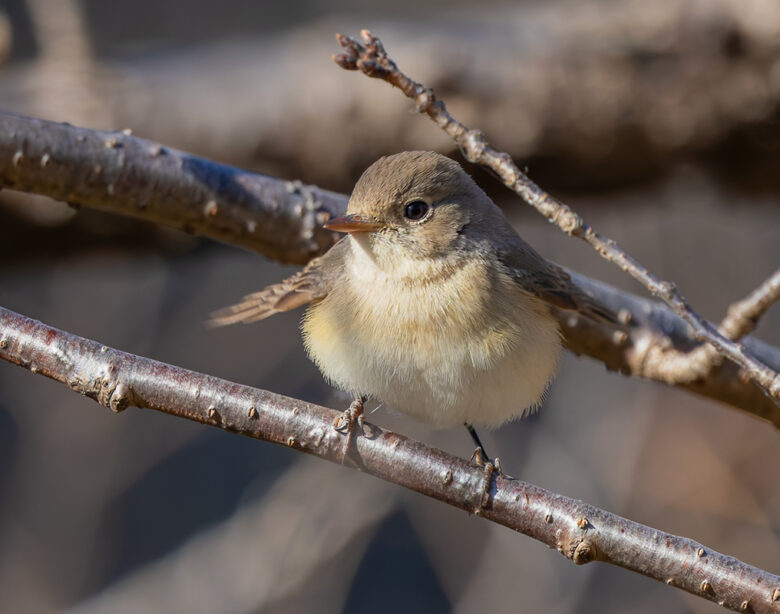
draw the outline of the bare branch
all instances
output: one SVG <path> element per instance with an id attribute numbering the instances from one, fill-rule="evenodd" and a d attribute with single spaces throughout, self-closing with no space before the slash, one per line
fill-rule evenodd
<path id="1" fill-rule="evenodd" d="M 740 345 L 725 338 L 687 304 L 672 282 L 659 280 L 618 246 L 614 241 L 599 234 L 575 212 L 540 188 L 519 169 L 508 154 L 494 150 L 478 130 L 472 130 L 452 117 L 447 111 L 444 103 L 436 98 L 433 90 L 413 80 L 399 70 L 396 64 L 387 54 L 380 40 L 364 29 L 361 33 L 362 42 L 339 34 L 336 39 L 346 52 L 333 57 L 338 65 L 347 70 L 359 70 L 369 77 L 381 79 L 400 89 L 405 95 L 414 101 L 418 111 L 426 114 L 457 143 L 466 158 L 472 162 L 484 165 L 497 173 L 505 185 L 566 233 L 586 241 L 602 256 L 628 273 L 664 302 L 691 326 L 697 340 L 709 342 L 724 355 L 740 365 L 748 376 L 755 381 L 776 399 L 780 400 L 780 375 L 746 353 Z"/>
<path id="2" fill-rule="evenodd" d="M 727 360 L 712 366 L 706 373 L 687 381 L 667 381 L 647 370 L 646 359 L 649 348 L 660 346 L 684 355 L 701 346 L 692 335 L 686 323 L 662 303 L 623 292 L 603 283 L 569 271 L 574 282 L 586 292 L 594 296 L 598 302 L 612 309 L 627 326 L 622 330 L 612 330 L 570 312 L 559 310 L 555 313 L 564 334 L 566 346 L 577 354 L 587 355 L 601 361 L 611 370 L 626 374 L 662 381 L 731 405 L 768 421 L 780 429 L 780 406 L 761 389 L 746 377 L 735 363 Z M 776 370 L 780 370 L 780 350 L 751 337 L 745 337 L 743 343 L 750 353 Z"/>
<path id="3" fill-rule="evenodd" d="M 163 224 L 257 251 L 271 258 L 287 262 L 302 263 L 330 248 L 337 236 L 321 228 L 321 222 L 330 217 L 343 214 L 348 198 L 339 194 L 222 165 L 122 133 L 99 132 L 0 112 L 0 185 L 44 195 L 72 203 Z M 684 322 L 661 303 L 640 298 L 573 273 L 575 281 L 600 302 L 621 313 L 630 325 L 623 334 L 565 312 L 556 312 L 570 350 L 603 361 L 608 368 L 629 375 L 641 375 L 654 380 L 653 374 L 643 372 L 643 361 L 649 347 L 663 340 L 681 352 L 689 352 L 696 344 Z M 780 429 L 780 407 L 751 382 L 739 377 L 736 366 L 728 361 L 701 378 L 681 385 L 699 394 L 724 402 L 767 420 Z M 780 369 L 780 350 L 749 337 L 744 342 L 752 354 L 776 370 Z"/>
<path id="4" fill-rule="evenodd" d="M 46 195 L 66 202 L 144 219 L 254 250 L 281 262 L 305 263 L 335 243 L 336 234 L 322 229 L 322 223 L 347 206 L 344 196 L 295 182 L 279 180 L 210 161 L 119 132 L 102 132 L 28 118 L 0 112 L 0 186 Z"/>
<path id="5" fill-rule="evenodd" d="M 749 135 L 771 130 L 771 117 L 780 100 L 775 64 L 780 48 L 780 3 L 762 2 L 759 16 L 734 0 L 708 0 L 705 7 L 693 8 L 689 0 L 627 3 L 619 0 L 600 0 L 598 12 L 589 3 L 505 2 L 501 10 L 488 12 L 473 4 L 449 11 L 446 20 L 423 21 L 417 16 L 374 20 L 374 29 L 398 44 L 396 61 L 425 76 L 426 84 L 455 101 L 465 117 L 478 117 L 485 134 L 500 134 L 514 156 L 565 159 L 571 179 L 591 185 L 622 185 L 641 171 L 656 173 L 679 154 L 696 155 L 724 146 L 724 141 L 753 142 Z M 422 131 L 405 116 L 402 97 L 378 97 L 368 82 L 345 89 L 343 80 L 324 75 L 320 59 L 328 56 L 333 23 L 354 23 L 355 13 L 307 22 L 305 9 L 299 14 L 300 28 L 259 37 L 158 50 L 153 54 L 125 54 L 120 60 L 99 56 L 92 62 L 92 102 L 80 88 L 82 64 L 73 63 L 48 76 L 61 82 L 67 77 L 72 87 L 57 89 L 25 74 L 39 69 L 24 61 L 0 73 L 0 108 L 96 128 L 125 127 L 179 148 L 236 164 L 259 160 L 277 176 L 305 176 L 321 185 L 347 185 L 353 170 L 367 167 L 381 152 L 444 148 L 439 131 Z M 742 155 L 717 171 L 739 181 L 748 170 L 760 175 L 764 185 L 777 185 L 776 158 L 756 142 L 763 155 Z M 102 104 L 113 122 L 102 123 L 83 110 L 91 104 Z M 302 92 L 302 84 L 318 98 L 316 109 Z M 96 12 L 90 17 L 100 29 Z"/>
<path id="6" fill-rule="evenodd" d="M 488 470 L 373 425 L 366 425 L 365 435 L 352 439 L 352 450 L 344 448 L 348 439 L 332 427 L 340 412 L 112 349 L 0 308 L 0 358 L 67 384 L 72 389 L 117 412 L 131 406 L 152 409 L 285 446 L 337 463 L 353 465 L 363 471 L 503 525 L 543 542 L 577 564 L 600 561 L 624 567 L 738 611 L 780 612 L 780 577 L 726 556 L 684 537 L 663 533 L 600 509 Z"/>
<path id="7" fill-rule="evenodd" d="M 712 345 L 704 344 L 687 353 L 674 349 L 664 348 L 662 344 L 655 343 L 647 345 L 647 351 L 640 361 L 639 369 L 643 376 L 664 381 L 670 384 L 689 383 L 707 376 L 714 367 L 722 363 L 722 357 Z M 780 268 L 745 299 L 733 304 L 728 308 L 726 317 L 719 326 L 719 332 L 725 337 L 733 341 L 738 341 L 754 329 L 759 319 L 780 296 Z"/>

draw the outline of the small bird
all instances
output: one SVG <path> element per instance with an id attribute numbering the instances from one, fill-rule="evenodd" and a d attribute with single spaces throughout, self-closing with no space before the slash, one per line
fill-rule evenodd
<path id="1" fill-rule="evenodd" d="M 465 423 L 481 452 L 487 457 L 473 427 L 496 427 L 537 407 L 557 367 L 562 338 L 547 305 L 580 312 L 599 321 L 614 322 L 614 316 L 573 284 L 564 269 L 544 259 L 515 232 L 502 213 L 457 162 L 433 152 L 413 151 L 383 157 L 369 167 L 355 185 L 345 216 L 330 220 L 324 227 L 347 235 L 294 276 L 245 297 L 241 303 L 213 314 L 213 325 L 255 321 L 309 304 L 301 325 L 306 350 L 328 381 L 356 398 L 339 427 L 362 415 L 362 403 L 371 396 L 423 422 L 442 428 Z"/>

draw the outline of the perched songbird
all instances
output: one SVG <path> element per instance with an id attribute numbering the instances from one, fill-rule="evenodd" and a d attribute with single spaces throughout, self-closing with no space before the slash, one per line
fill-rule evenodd
<path id="1" fill-rule="evenodd" d="M 289 279 L 246 297 L 240 304 L 215 313 L 214 324 L 251 322 L 308 304 L 301 328 L 308 354 L 332 384 L 356 396 L 352 418 L 363 410 L 360 401 L 371 396 L 419 420 L 442 428 L 465 423 L 474 436 L 472 425 L 495 427 L 536 407 L 556 370 L 561 344 L 557 322 L 549 313 L 548 304 L 581 312 L 600 320 L 613 320 L 612 316 L 574 285 L 564 270 L 540 256 L 511 227 L 501 211 L 455 161 L 432 152 L 414 151 L 380 158 L 364 172 L 352 192 L 346 216 L 326 222 L 325 227 L 348 235 Z"/>

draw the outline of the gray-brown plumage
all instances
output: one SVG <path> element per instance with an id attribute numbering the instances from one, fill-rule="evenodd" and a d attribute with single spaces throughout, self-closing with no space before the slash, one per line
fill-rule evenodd
<path id="1" fill-rule="evenodd" d="M 407 152 L 379 159 L 367 169 L 354 188 L 345 217 L 330 221 L 326 226 L 349 233 L 336 246 L 289 279 L 246 297 L 240 304 L 215 314 L 214 324 L 257 321 L 275 313 L 310 304 L 303 322 L 304 341 L 311 357 L 330 381 L 357 396 L 376 396 L 401 411 L 441 427 L 461 423 L 495 426 L 535 406 L 556 368 L 561 337 L 546 305 L 577 311 L 598 320 L 613 322 L 615 317 L 574 285 L 565 270 L 546 260 L 518 236 L 499 209 L 455 161 L 431 152 Z"/>
<path id="2" fill-rule="evenodd" d="M 309 262 L 301 271 L 279 283 L 268 286 L 262 290 L 245 296 L 241 302 L 213 313 L 209 324 L 216 327 L 238 323 L 249 323 L 258 321 L 277 313 L 292 310 L 323 298 L 327 295 L 332 284 L 336 282 L 342 268 L 346 243 L 342 240 L 325 254 Z"/>

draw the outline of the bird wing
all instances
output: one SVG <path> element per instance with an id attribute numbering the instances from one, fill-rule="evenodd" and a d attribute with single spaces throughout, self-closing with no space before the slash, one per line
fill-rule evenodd
<path id="1" fill-rule="evenodd" d="M 326 254 L 311 261 L 298 273 L 278 283 L 270 285 L 260 291 L 245 296 L 239 303 L 212 313 L 208 325 L 215 327 L 239 323 L 249 323 L 258 321 L 280 312 L 292 310 L 311 302 L 323 299 L 329 292 L 335 280 L 340 276 L 346 249 L 346 237 L 332 247 Z"/>
<path id="2" fill-rule="evenodd" d="M 610 309 L 598 302 L 595 298 L 575 284 L 568 273 L 561 267 L 546 260 L 521 239 L 517 237 L 510 249 L 501 249 L 498 254 L 499 261 L 503 264 L 514 281 L 527 293 L 553 306 L 566 310 L 577 311 L 597 321 L 608 324 L 618 324 L 617 317 Z"/>

